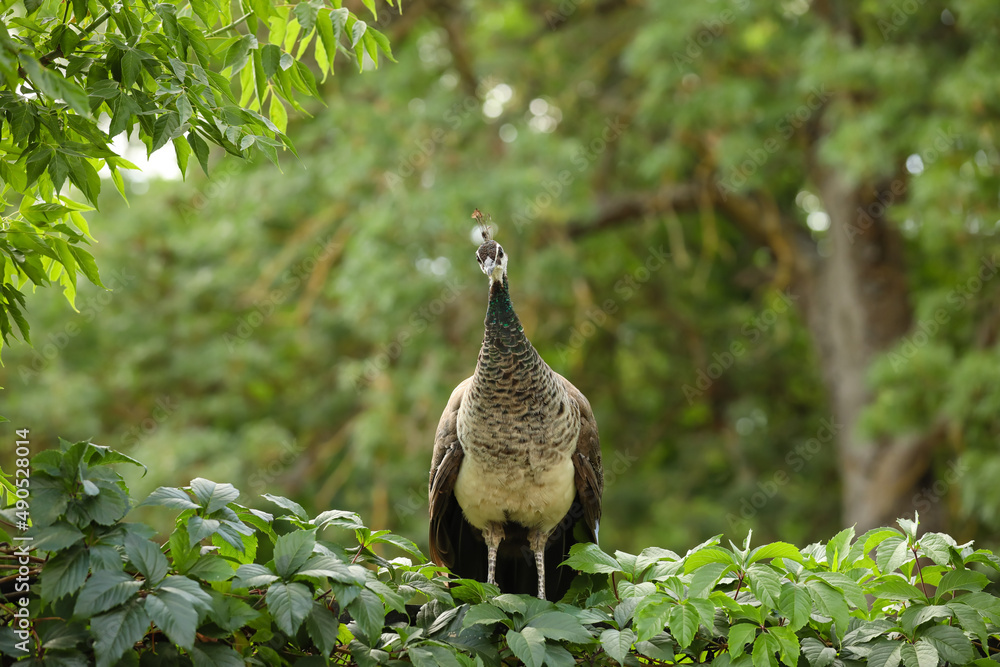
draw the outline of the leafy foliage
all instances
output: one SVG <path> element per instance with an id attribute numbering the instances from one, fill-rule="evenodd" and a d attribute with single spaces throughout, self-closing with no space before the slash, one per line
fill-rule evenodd
<path id="1" fill-rule="evenodd" d="M 492 585 L 448 577 L 405 538 L 366 527 L 356 513 L 331 510 L 309 519 L 294 502 L 273 495 L 266 498 L 283 512 L 266 512 L 237 503 L 241 495 L 233 485 L 195 478 L 187 488 L 158 488 L 142 504 L 180 511 L 164 546 L 153 541 L 150 527 L 121 520 L 130 506 L 122 478 L 108 466 L 133 459 L 87 442 L 66 444 L 38 455 L 31 485 L 33 514 L 31 555 L 4 546 L 5 563 L 25 558 L 27 574 L 16 580 L 17 564 L 5 580 L 25 583 L 9 594 L 2 613 L 12 617 L 25 596 L 33 633 L 12 623 L 0 630 L 0 652 L 11 658 L 31 653 L 40 664 L 69 664 L 83 656 L 101 666 L 136 664 L 155 657 L 176 664 L 334 664 L 499 665 L 515 660 L 530 666 L 709 663 L 713 665 L 843 667 L 865 663 L 879 667 L 991 664 L 1000 651 L 1000 599 L 984 591 L 991 582 L 979 569 L 1000 572 L 1000 557 L 936 532 L 919 535 L 917 521 L 899 520 L 900 529 L 879 528 L 856 537 L 853 528 L 801 550 L 786 542 L 723 547 L 718 535 L 682 555 L 653 546 L 637 554 L 603 552 L 595 545 L 575 545 L 567 562 L 581 571 L 565 600 L 556 604 L 527 596 L 503 594 Z M 388 560 L 382 550 L 402 554 Z"/>
<path id="2" fill-rule="evenodd" d="M 83 212 L 98 208 L 104 168 L 123 197 L 126 193 L 121 171 L 137 168 L 110 148 L 111 140 L 123 132 L 144 142 L 149 155 L 172 142 L 182 175 L 192 154 L 207 174 L 211 143 L 240 158 L 260 153 L 276 163 L 279 150 L 294 148 L 286 135 L 287 105 L 302 112 L 301 98 L 320 98 L 314 73 L 303 59 L 309 53 L 324 78 L 332 72 L 337 52 L 352 53 L 360 66 L 366 54 L 377 67 L 379 51 L 392 58 L 387 38 L 338 2 L 311 0 L 292 5 L 261 0 L 142 3 L 76 0 L 70 3 L 47 0 L 19 4 L 8 0 L 0 8 L 5 20 L 0 24 L 0 125 L 3 129 L 0 145 L 0 205 L 4 210 L 0 233 L 0 349 L 16 327 L 25 341 L 30 340 L 22 288 L 28 281 L 35 286 L 58 282 L 74 309 L 78 274 L 103 287 L 95 261 L 85 246 L 94 240 Z M 364 3 L 377 19 L 375 2 Z"/>

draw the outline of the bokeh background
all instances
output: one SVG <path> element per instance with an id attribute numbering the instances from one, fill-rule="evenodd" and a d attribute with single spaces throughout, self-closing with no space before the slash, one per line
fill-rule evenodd
<path id="1" fill-rule="evenodd" d="M 4 349 L 0 399 L 7 429 L 30 428 L 35 448 L 83 438 L 127 452 L 150 466 L 144 478 L 126 469 L 135 497 L 200 476 L 236 484 L 250 505 L 263 492 L 290 496 L 314 513 L 331 508 L 357 510 L 372 527 L 393 529 L 426 546 L 426 482 L 434 431 L 448 394 L 475 366 L 486 306 L 487 284 L 474 259 L 473 208 L 488 212 L 507 252 L 514 305 L 539 353 L 589 397 L 599 424 L 607 476 L 601 546 L 635 552 L 650 544 L 684 550 L 715 534 L 809 544 L 854 523 L 861 530 L 918 512 L 925 527 L 995 547 L 1000 543 L 1000 277 L 1000 151 L 1000 10 L 992 0 L 929 1 L 721 0 L 688 3 L 629 0 L 530 2 L 417 0 L 378 15 L 398 61 L 361 74 L 345 64 L 321 85 L 326 104 L 292 120 L 289 131 L 301 157 L 284 156 L 280 168 L 215 155 L 210 179 L 192 166 L 184 181 L 161 158 L 128 183 L 128 206 L 110 189 L 90 219 L 103 279 L 111 293 L 81 283 L 75 313 L 55 289 L 37 291 L 28 301 L 34 349 L 20 343 Z"/>

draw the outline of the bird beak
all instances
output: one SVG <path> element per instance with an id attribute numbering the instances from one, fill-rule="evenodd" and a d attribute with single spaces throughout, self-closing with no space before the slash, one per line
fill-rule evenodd
<path id="1" fill-rule="evenodd" d="M 490 278 L 491 285 L 495 279 L 494 275 L 494 271 L 498 266 L 495 260 L 491 258 L 488 258 L 483 261 L 482 268 L 483 272 Z"/>

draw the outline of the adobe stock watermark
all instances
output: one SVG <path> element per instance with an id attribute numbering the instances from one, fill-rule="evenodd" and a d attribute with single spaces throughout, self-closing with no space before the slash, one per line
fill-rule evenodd
<path id="1" fill-rule="evenodd" d="M 735 22 L 738 13 L 745 11 L 750 4 L 749 0 L 734 0 L 733 4 L 735 9 L 725 9 L 715 16 L 704 21 L 700 30 L 688 37 L 685 44 L 683 52 L 673 51 L 673 62 L 682 71 L 704 55 L 704 49 L 708 48 L 714 41 L 724 33 L 727 26 Z"/>
<path id="2" fill-rule="evenodd" d="M 364 371 L 353 380 L 355 390 L 360 391 L 389 367 L 392 362 L 400 357 L 407 346 L 443 314 L 448 304 L 453 303 L 468 285 L 453 278 L 446 280 L 439 296 L 412 313 L 406 325 L 390 343 L 381 344 L 376 355 L 365 363 Z"/>
<path id="3" fill-rule="evenodd" d="M 308 256 L 298 261 L 282 273 L 277 282 L 277 287 L 269 291 L 265 298 L 257 299 L 253 302 L 254 309 L 246 315 L 239 318 L 232 330 L 223 334 L 223 338 L 231 354 L 236 348 L 249 339 L 274 311 L 280 305 L 311 275 L 319 263 L 327 259 L 340 245 L 333 240 L 334 236 L 329 236 L 324 239 L 317 240 Z"/>
<path id="4" fill-rule="evenodd" d="M 950 463 L 942 478 L 938 479 L 929 486 L 923 488 L 915 494 L 912 499 L 914 510 L 923 513 L 929 513 L 932 507 L 942 500 L 957 483 L 968 471 L 968 465 L 961 457 Z"/>
<path id="5" fill-rule="evenodd" d="M 123 449 L 130 447 L 153 434 L 176 413 L 180 405 L 179 401 L 168 395 L 157 397 L 154 406 L 149 415 L 139 423 L 134 425 L 123 434 L 120 440 L 120 444 Z"/>
<path id="6" fill-rule="evenodd" d="M 740 499 L 738 514 L 727 513 L 725 517 L 731 530 L 745 525 L 752 519 L 777 495 L 779 490 L 790 482 L 793 474 L 798 473 L 811 461 L 843 430 L 844 426 L 836 421 L 832 415 L 829 419 L 822 419 L 815 436 L 800 444 L 786 454 L 785 459 L 786 466 L 773 473 L 770 479 L 756 482 L 757 490 L 749 495 Z"/>
<path id="7" fill-rule="evenodd" d="M 243 161 L 226 159 L 216 164 L 203 187 L 199 187 L 194 195 L 178 206 L 178 211 L 183 222 L 193 222 L 201 219 L 201 214 L 210 201 L 217 197 L 231 182 L 238 174 L 242 173 L 247 163 Z"/>
<path id="8" fill-rule="evenodd" d="M 969 301 L 982 290 L 986 283 L 998 275 L 997 258 L 994 256 L 982 258 L 979 269 L 975 275 L 955 285 L 949 292 L 945 300 L 950 308 L 938 307 L 931 316 L 920 320 L 912 333 L 902 337 L 902 342 L 897 349 L 888 354 L 888 360 L 893 370 L 897 371 L 915 357 L 920 349 L 929 343 L 943 325 L 949 322 L 953 314 L 964 308 Z"/>
<path id="9" fill-rule="evenodd" d="M 520 232 L 524 226 L 537 220 L 541 213 L 562 196 L 563 192 L 603 154 L 611 144 L 617 141 L 628 128 L 628 124 L 623 121 L 619 115 L 614 118 L 606 120 L 600 134 L 589 141 L 583 148 L 579 149 L 572 155 L 571 162 L 576 170 L 566 169 L 559 171 L 553 179 L 543 179 L 538 192 L 532 197 L 524 200 L 512 218 L 516 231 Z"/>
<path id="10" fill-rule="evenodd" d="M 852 245 L 858 236 L 862 235 L 873 225 L 875 220 L 883 217 L 890 206 L 894 204 L 907 190 L 907 181 L 903 179 L 895 179 L 886 189 L 876 193 L 875 200 L 866 206 L 857 208 L 857 217 L 855 223 L 846 225 L 843 229 Z M 937 129 L 931 148 L 918 153 L 924 168 L 938 160 L 941 154 L 957 143 L 959 136 L 952 130 Z"/>
<path id="11" fill-rule="evenodd" d="M 805 102 L 776 122 L 772 131 L 759 147 L 747 150 L 741 162 L 722 179 L 717 182 L 717 188 L 724 202 L 729 195 L 737 193 L 759 169 L 767 163 L 772 155 L 776 154 L 798 129 L 804 126 L 817 110 L 823 107 L 831 95 L 824 84 L 812 89 L 806 98 Z"/>
<path id="12" fill-rule="evenodd" d="M 493 77 L 487 77 L 478 84 L 475 95 L 469 95 L 451 105 L 442 116 L 444 124 L 434 128 L 429 135 L 413 142 L 413 148 L 401 158 L 395 170 L 384 174 L 386 185 L 393 191 L 402 186 L 405 180 L 413 175 L 427 163 L 445 141 L 449 135 L 458 130 L 469 117 L 479 112 L 482 105 L 482 98 L 500 82 Z"/>
<path id="13" fill-rule="evenodd" d="M 641 265 L 618 280 L 613 287 L 618 297 L 606 299 L 601 305 L 591 305 L 584 314 L 584 319 L 571 327 L 569 338 L 566 343 L 556 343 L 556 349 L 563 363 L 567 363 L 571 352 L 581 349 L 586 341 L 598 332 L 620 308 L 620 304 L 631 300 L 641 287 L 651 279 L 652 275 L 666 265 L 669 254 L 661 245 L 657 247 L 649 246 L 649 254 Z"/>
<path id="14" fill-rule="evenodd" d="M 288 439 L 281 442 L 281 449 L 280 454 L 248 477 L 251 492 L 254 496 L 258 496 L 268 491 L 273 483 L 295 462 L 305 449 L 304 445 L 295 440 Z"/>
<path id="15" fill-rule="evenodd" d="M 733 340 L 727 351 L 713 353 L 711 362 L 705 367 L 697 370 L 694 384 L 683 384 L 682 390 L 690 406 L 703 395 L 719 378 L 733 366 L 736 361 L 746 353 L 748 348 L 743 339 L 750 344 L 754 344 L 784 315 L 792 309 L 799 297 L 783 291 L 778 293 L 776 301 L 758 315 L 750 318 L 740 328 L 742 339 Z"/>
<path id="16" fill-rule="evenodd" d="M 85 330 L 74 317 L 62 327 L 62 330 L 47 335 L 44 340 L 31 348 L 31 358 L 26 362 L 19 364 L 18 373 L 23 382 L 33 379 L 49 367 L 75 337 Z M 89 297 L 79 305 L 79 315 L 85 324 L 92 323 L 112 302 L 119 290 L 124 289 L 135 279 L 135 275 L 128 273 L 128 269 L 119 269 L 101 281 L 109 288 Z"/>
<path id="17" fill-rule="evenodd" d="M 927 0 L 904 0 L 892 4 L 892 12 L 888 19 L 880 18 L 876 21 L 883 40 L 888 40 L 888 38 L 901 29 L 911 16 L 915 14 L 919 9 L 925 5 Z"/>
<path id="18" fill-rule="evenodd" d="M 546 23 L 550 29 L 554 29 L 563 23 L 578 10 L 584 0 L 561 0 L 555 9 L 547 9 L 544 16 Z"/>

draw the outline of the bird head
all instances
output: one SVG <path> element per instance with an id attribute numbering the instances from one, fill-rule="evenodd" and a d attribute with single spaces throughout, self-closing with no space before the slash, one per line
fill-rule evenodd
<path id="1" fill-rule="evenodd" d="M 482 243 L 475 254 L 482 270 L 489 278 L 491 287 L 494 282 L 502 281 L 506 274 L 507 263 L 508 258 L 502 247 L 495 241 L 488 239 Z"/>

